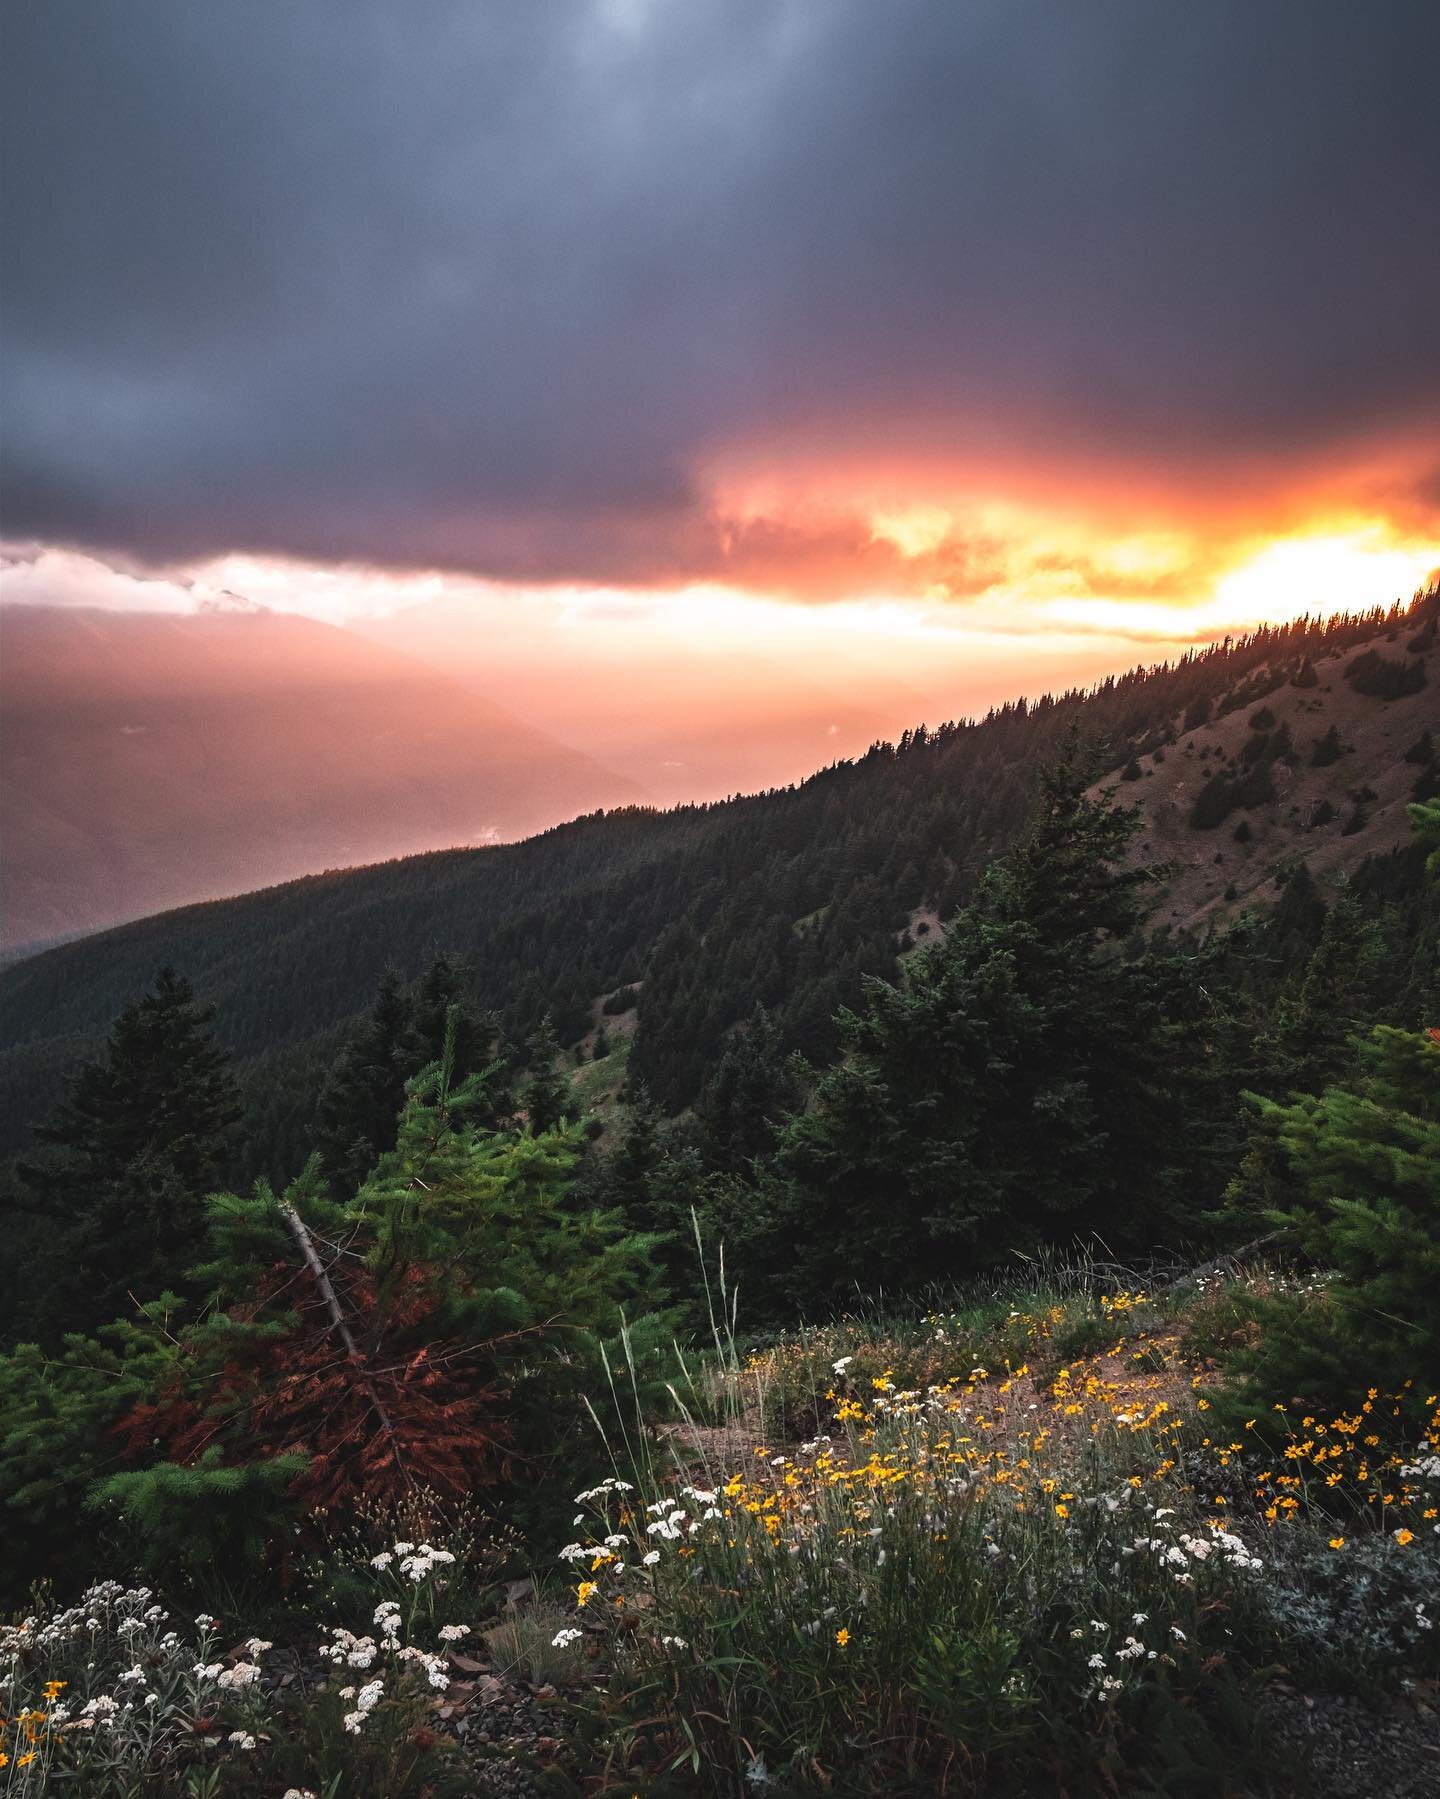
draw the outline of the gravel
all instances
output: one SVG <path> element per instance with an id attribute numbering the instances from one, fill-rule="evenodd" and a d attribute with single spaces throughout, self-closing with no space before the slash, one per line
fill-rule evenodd
<path id="1" fill-rule="evenodd" d="M 1432 1799 L 1440 1792 L 1440 1716 L 1435 1695 L 1398 1694 L 1376 1706 L 1353 1696 L 1337 1694 L 1304 1694 L 1277 1682 L 1262 1699 L 1262 1715 L 1269 1728 L 1276 1766 L 1293 1768 L 1288 1785 L 1270 1790 L 1315 1799 Z"/>

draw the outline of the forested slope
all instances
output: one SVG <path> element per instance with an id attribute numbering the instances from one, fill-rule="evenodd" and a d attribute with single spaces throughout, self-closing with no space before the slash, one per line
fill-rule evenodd
<path id="1" fill-rule="evenodd" d="M 1081 692 L 1002 706 L 982 720 L 917 730 L 793 788 L 663 813 L 637 808 L 591 815 L 512 847 L 443 852 L 325 876 L 162 915 L 51 951 L 0 974 L 0 1097 L 9 1154 L 52 1097 L 57 1081 L 164 963 L 183 969 L 217 1011 L 221 1037 L 236 1054 L 248 1097 L 247 1160 L 258 1166 L 291 1167 L 306 1143 L 318 1071 L 345 1025 L 367 1004 L 386 965 L 413 977 L 440 951 L 464 958 L 471 990 L 520 1039 L 549 1011 L 563 1044 L 590 1030 L 597 996 L 643 980 L 630 1069 L 670 1111 L 695 1101 L 732 1028 L 763 1003 L 786 1045 L 822 1059 L 836 1047 L 834 1015 L 868 973 L 891 973 L 920 907 L 944 919 L 963 901 L 992 854 L 1015 838 L 1033 801 L 1035 769 L 1073 744 L 1097 776 L 1172 745 L 1202 716 L 1217 721 L 1278 691 L 1304 691 L 1324 657 L 1361 650 L 1414 672 L 1394 702 L 1423 719 L 1440 712 L 1434 636 L 1440 593 L 1432 589 L 1405 608 L 1259 631 Z M 1369 845 L 1359 834 L 1342 841 L 1358 862 Z M 1433 761 L 1410 774 L 1433 779 Z"/>

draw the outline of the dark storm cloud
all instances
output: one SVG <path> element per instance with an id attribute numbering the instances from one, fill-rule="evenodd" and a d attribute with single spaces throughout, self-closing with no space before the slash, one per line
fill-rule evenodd
<path id="1" fill-rule="evenodd" d="M 1331 446 L 1440 417 L 1440 121 L 1431 86 L 1440 58 L 1440 9 L 1427 0 L 1070 4 L 1065 0 L 680 0 L 582 5 L 430 0 L 136 0 L 6 0 L 4 43 L 5 524 L 11 532 L 177 559 L 234 547 L 610 581 L 764 571 L 804 558 L 805 546 L 716 516 L 700 470 L 717 447 L 790 440 L 849 455 L 1137 452 L 1179 465 Z M 822 560 L 849 531 L 858 557 L 889 555 L 833 521 L 816 527 Z"/>

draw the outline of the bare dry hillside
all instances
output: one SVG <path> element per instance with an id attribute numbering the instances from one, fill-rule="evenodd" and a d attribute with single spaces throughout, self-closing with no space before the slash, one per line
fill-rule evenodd
<path id="1" fill-rule="evenodd" d="M 1403 631 L 1315 661 L 1313 686 L 1286 682 L 1265 693 L 1263 675 L 1216 707 L 1211 718 L 1186 731 L 1183 718 L 1174 720 L 1174 741 L 1109 774 L 1098 786 L 1118 786 L 1118 798 L 1141 807 L 1145 824 L 1134 853 L 1143 860 L 1171 860 L 1177 868 L 1158 919 L 1180 926 L 1225 919 L 1250 906 L 1275 901 L 1277 874 L 1303 859 L 1318 882 L 1328 886 L 1367 855 L 1389 851 L 1407 841 L 1406 805 L 1425 764 L 1406 759 L 1428 730 L 1440 741 L 1440 658 L 1434 642 L 1412 650 Z M 1346 677 L 1360 658 L 1377 655 L 1393 666 L 1423 666 L 1426 683 L 1415 691 L 1387 700 Z M 1211 803 L 1197 820 L 1197 801 L 1217 774 L 1239 787 L 1261 769 L 1268 771 L 1270 794 L 1249 804 L 1242 797 L 1216 822 L 1200 822 L 1223 806 L 1211 786 Z"/>

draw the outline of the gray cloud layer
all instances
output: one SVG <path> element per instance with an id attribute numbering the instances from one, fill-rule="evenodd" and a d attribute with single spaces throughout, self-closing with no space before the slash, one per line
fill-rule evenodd
<path id="1" fill-rule="evenodd" d="M 9 531 L 165 560 L 236 548 L 460 567 L 493 574 L 626 580 L 756 569 L 777 551 L 712 515 L 696 470 L 716 447 L 784 439 L 860 454 L 1049 448 L 1081 458 L 1125 449 L 1183 463 L 1307 449 L 1440 417 L 1440 115 L 1440 9 L 1430 0 L 1206 0 L 1205 4 L 1007 0 L 495 0 L 135 0 L 4 0 L 5 525 Z"/>

